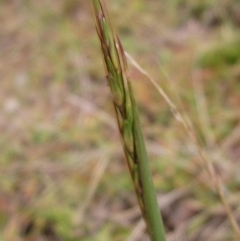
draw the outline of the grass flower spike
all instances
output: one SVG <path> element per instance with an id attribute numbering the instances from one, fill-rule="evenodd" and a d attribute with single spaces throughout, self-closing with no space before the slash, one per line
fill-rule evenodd
<path id="1" fill-rule="evenodd" d="M 132 87 L 127 72 L 127 68 L 128 68 L 124 50 L 118 37 L 114 35 L 110 23 L 106 10 L 99 0 L 92 0 L 97 31 L 101 46 L 102 53 L 106 69 L 108 83 L 110 88 L 119 129 L 120 135 L 122 139 L 123 147 L 135 189 L 141 211 L 144 218 L 152 241 L 165 241 L 165 235 L 162 221 L 154 189 L 146 150 L 140 125 L 138 110 L 133 93 Z"/>

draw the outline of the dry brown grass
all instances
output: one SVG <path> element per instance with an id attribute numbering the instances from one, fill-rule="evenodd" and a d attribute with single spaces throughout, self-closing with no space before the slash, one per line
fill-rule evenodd
<path id="1" fill-rule="evenodd" d="M 90 12 L 86 2 L 81 0 L 75 5 L 75 1 L 16 1 L 12 0 L 0 2 L 1 29 L 0 48 L 1 55 L 0 66 L 1 79 L 0 84 L 0 150 L 1 173 L 0 210 L 0 240 L 22 240 L 42 238 L 48 240 L 53 237 L 57 240 L 124 240 L 147 241 L 144 230 L 139 231 L 142 237 L 130 236 L 134 227 L 139 230 L 140 214 L 136 209 L 136 200 L 128 184 L 130 180 L 126 172 L 121 153 L 118 149 L 118 136 L 110 115 L 112 108 L 107 102 L 109 98 L 104 78 L 99 78 L 103 73 L 95 31 Z M 230 4 L 232 9 L 238 9 L 233 1 L 228 0 L 225 7 L 213 1 L 212 6 L 204 8 L 201 17 L 194 18 L 196 3 L 177 5 L 164 4 L 160 1 L 152 1 L 146 2 L 134 0 L 130 3 L 125 1 L 117 1 L 109 5 L 111 15 L 125 47 L 158 82 L 176 104 L 180 104 L 171 86 L 173 85 L 181 100 L 181 105 L 191 120 L 197 136 L 213 158 L 213 163 L 226 188 L 227 199 L 236 219 L 240 221 L 239 204 L 239 122 L 240 118 L 239 105 L 239 62 L 230 65 L 223 61 L 215 67 L 202 67 L 200 59 L 206 53 L 210 53 L 218 43 L 228 43 L 229 38 L 238 38 L 237 19 L 227 12 Z M 136 93 L 143 119 L 143 126 L 152 165 L 154 169 L 154 182 L 157 188 L 160 200 L 170 197 L 169 205 L 165 206 L 163 215 L 170 240 L 199 241 L 203 240 L 216 241 L 235 240 L 224 210 L 216 195 L 209 188 L 212 184 L 198 163 L 196 149 L 179 123 L 172 115 L 166 102 L 161 99 L 155 89 L 138 71 L 132 68 L 130 72 Z M 97 172 L 99 157 L 104 159 L 108 164 L 89 202 L 84 217 L 84 226 L 74 228 L 74 219 L 89 194 L 89 187 L 94 184 L 93 170 Z M 192 80 L 196 78 L 201 83 L 203 92 L 198 86 L 193 87 Z M 213 27 L 213 21 L 207 17 L 212 16 L 220 22 Z M 196 65 L 200 75 L 192 75 Z M 216 3 L 220 9 L 223 17 L 216 12 Z M 206 105 L 200 103 L 203 93 Z M 196 104 L 200 111 L 201 121 L 198 114 Z M 167 73 L 169 81 L 161 70 Z M 212 142 L 217 146 L 210 148 Z M 174 219 L 173 213 L 179 217 Z M 210 57 L 217 56 L 215 52 Z M 198 99 L 197 104 L 194 91 Z"/>

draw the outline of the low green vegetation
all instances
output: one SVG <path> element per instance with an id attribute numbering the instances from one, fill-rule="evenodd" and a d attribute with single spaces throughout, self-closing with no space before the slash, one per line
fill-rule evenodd
<path id="1" fill-rule="evenodd" d="M 89 1 L 16 1 L 0 1 L 1 29 L 0 52 L 3 57 L 0 66 L 1 79 L 0 84 L 0 151 L 0 240 L 22 240 L 91 241 L 146 241 L 147 237 L 145 226 L 141 224 L 141 217 L 134 191 L 122 151 L 110 95 L 101 58 Z M 223 183 L 227 201 L 239 224 L 239 119 L 240 88 L 239 37 L 239 1 L 234 0 L 218 1 L 165 1 L 106 1 L 114 31 L 118 33 L 124 48 L 147 70 L 177 106 L 190 120 L 204 154 L 211 158 L 215 168 Z M 140 112 L 142 127 L 146 143 L 154 184 L 160 204 L 167 240 L 173 240 L 176 235 L 183 241 L 217 241 L 236 240 L 235 234 L 211 180 L 199 161 L 196 148 L 179 121 L 174 117 L 168 105 L 152 86 L 147 78 L 138 71 L 129 61 L 129 73 Z"/>

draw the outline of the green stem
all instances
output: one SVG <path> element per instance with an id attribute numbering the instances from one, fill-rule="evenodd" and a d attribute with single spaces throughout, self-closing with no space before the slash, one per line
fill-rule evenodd
<path id="1" fill-rule="evenodd" d="M 162 219 L 159 208 L 152 180 L 151 172 L 149 167 L 147 154 L 143 136 L 140 124 L 140 120 L 138 110 L 132 90 L 131 84 L 129 82 L 130 90 L 130 94 L 132 102 L 133 109 L 134 123 L 134 132 L 135 148 L 137 156 L 139 171 L 140 178 L 142 182 L 142 198 L 144 202 L 144 206 L 148 229 L 152 241 L 166 241 L 165 234 Z"/>
<path id="2" fill-rule="evenodd" d="M 141 211 L 144 218 L 152 241 L 164 241 L 166 240 L 161 216 L 157 201 L 156 195 L 153 184 L 146 150 L 140 123 L 138 111 L 130 81 L 129 82 L 127 71 L 127 63 L 124 51 L 119 38 L 115 37 L 111 29 L 110 21 L 107 17 L 106 11 L 99 0 L 92 0 L 97 31 L 100 40 L 103 58 L 106 68 L 107 79 L 109 84 L 117 119 L 120 134 L 122 138 L 122 142 L 128 165 L 135 189 Z"/>

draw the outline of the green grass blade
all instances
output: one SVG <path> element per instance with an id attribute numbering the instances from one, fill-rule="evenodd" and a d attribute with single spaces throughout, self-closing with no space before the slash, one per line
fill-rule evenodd
<path id="1" fill-rule="evenodd" d="M 147 223 L 149 232 L 151 232 L 150 235 L 152 238 L 152 240 L 166 240 L 162 220 L 157 201 L 152 180 L 151 175 L 150 169 L 148 163 L 148 158 L 145 145 L 143 136 L 140 124 L 139 115 L 137 107 L 132 90 L 131 83 L 129 83 L 130 94 L 132 101 L 134 117 L 134 129 L 133 127 L 134 135 L 134 139 L 137 158 L 138 162 L 139 170 L 139 174 L 141 178 L 142 182 L 142 197 L 144 202 L 144 206 Z"/>

